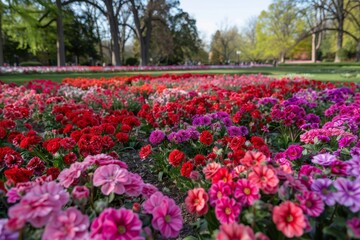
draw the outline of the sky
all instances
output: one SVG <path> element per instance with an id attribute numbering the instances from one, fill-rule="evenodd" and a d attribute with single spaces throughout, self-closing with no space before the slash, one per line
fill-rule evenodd
<path id="1" fill-rule="evenodd" d="M 200 37 L 205 38 L 208 43 L 209 43 L 212 34 L 222 25 L 226 24 L 230 26 L 236 25 L 239 29 L 245 25 L 248 19 L 252 17 L 257 16 L 271 4 L 272 0 L 180 0 L 180 7 L 185 11 L 189 13 L 192 17 L 196 19 L 198 31 L 200 32 Z"/>

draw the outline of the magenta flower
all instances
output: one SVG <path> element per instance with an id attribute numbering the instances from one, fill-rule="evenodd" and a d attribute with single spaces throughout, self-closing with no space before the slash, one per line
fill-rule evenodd
<path id="1" fill-rule="evenodd" d="M 156 145 L 160 144 L 164 139 L 165 138 L 165 134 L 160 130 L 157 130 L 153 131 L 150 135 L 149 140 L 151 144 Z"/>
<path id="2" fill-rule="evenodd" d="M 144 212 L 147 213 L 152 214 L 156 208 L 162 205 L 163 203 L 163 201 L 167 201 L 168 199 L 169 198 L 165 196 L 159 191 L 150 196 L 143 204 Z"/>
<path id="3" fill-rule="evenodd" d="M 175 201 L 172 199 L 167 198 L 165 201 L 162 201 L 162 204 L 154 209 L 153 214 L 152 224 L 154 228 L 154 229 L 159 230 L 162 236 L 166 238 L 172 238 L 177 237 L 183 225 L 183 221 L 180 208 L 176 205 Z"/>
<path id="4" fill-rule="evenodd" d="M 312 162 L 312 163 L 324 166 L 328 166 L 332 164 L 333 162 L 337 160 L 337 158 L 333 155 L 329 153 L 325 153 L 323 154 L 319 154 L 313 157 Z"/>
<path id="5" fill-rule="evenodd" d="M 217 218 L 221 224 L 230 224 L 236 222 L 241 210 L 241 206 L 232 198 L 226 197 L 222 198 L 216 202 L 215 213 Z"/>
<path id="6" fill-rule="evenodd" d="M 129 196 L 137 197 L 138 196 L 142 193 L 142 190 L 144 183 L 140 175 L 133 173 L 128 173 L 129 181 L 124 185 L 126 194 Z"/>
<path id="7" fill-rule="evenodd" d="M 44 231 L 42 238 L 44 240 L 51 240 L 55 239 L 60 240 L 82 240 L 88 239 L 88 234 L 89 221 L 88 216 L 84 215 L 78 210 L 72 207 L 73 208 L 69 208 L 63 212 L 59 212 L 57 215 L 53 216 L 47 224 Z"/>
<path id="8" fill-rule="evenodd" d="M 36 186 L 22 198 L 20 202 L 9 209 L 8 214 L 10 219 L 27 221 L 33 226 L 37 228 L 43 227 L 47 223 L 51 216 L 61 210 L 62 206 L 66 204 L 69 198 L 69 194 L 64 190 L 64 188 L 57 183 L 53 182 L 46 182 L 42 185 Z"/>
<path id="9" fill-rule="evenodd" d="M 348 232 L 351 238 L 359 239 L 360 237 L 360 218 L 358 218 L 354 217 L 346 222 L 347 224 Z"/>
<path id="10" fill-rule="evenodd" d="M 360 184 L 359 180 L 351 181 L 347 179 L 343 178 L 338 178 L 333 184 L 337 191 L 337 192 L 334 193 L 334 197 L 337 202 L 341 205 L 348 207 L 349 207 L 352 212 L 356 212 L 360 210 Z"/>
<path id="11" fill-rule="evenodd" d="M 101 190 L 104 195 L 108 195 L 113 192 L 120 195 L 124 193 L 125 189 L 124 185 L 128 183 L 129 179 L 129 174 L 127 170 L 120 167 L 120 166 L 114 164 L 110 164 L 108 165 L 102 166 L 96 169 L 94 173 L 93 180 L 94 187 L 95 186 L 101 186 Z"/>
<path id="12" fill-rule="evenodd" d="M 299 159 L 302 155 L 303 147 L 302 147 L 299 145 L 290 145 L 284 153 L 285 153 L 290 160 L 294 160 Z"/>
<path id="13" fill-rule="evenodd" d="M 82 201 L 83 200 L 87 200 L 87 199 L 89 196 L 89 189 L 85 186 L 75 186 L 72 192 L 72 196 L 74 200 Z"/>
<path id="14" fill-rule="evenodd" d="M 311 190 L 317 193 L 322 199 L 325 203 L 325 204 L 329 206 L 333 206 L 335 203 L 334 193 L 329 190 L 332 185 L 332 180 L 326 178 L 323 178 L 315 180 L 311 186 Z"/>
<path id="15" fill-rule="evenodd" d="M 94 220 L 91 227 L 90 239 L 111 239 L 134 240 L 144 240 L 144 237 L 141 236 L 142 223 L 137 215 L 130 210 L 123 208 L 117 210 L 113 208 L 107 208 Z"/>
<path id="16" fill-rule="evenodd" d="M 253 205 L 256 200 L 260 199 L 259 189 L 252 183 L 249 180 L 245 179 L 239 179 L 235 184 L 234 197 L 241 205 L 248 206 Z"/>
<path id="17" fill-rule="evenodd" d="M 306 214 L 312 217 L 318 217 L 324 210 L 324 203 L 321 198 L 317 193 L 309 191 L 305 191 L 298 195 L 297 196 L 298 201 L 299 199 L 300 205 L 300 206 L 304 212 Z"/>
<path id="18" fill-rule="evenodd" d="M 226 183 L 222 181 L 219 181 L 211 186 L 208 191 L 210 205 L 214 207 L 215 206 L 217 201 L 221 199 L 222 197 L 231 195 L 232 193 L 232 189 L 229 183 Z"/>
<path id="19" fill-rule="evenodd" d="M 153 185 L 148 183 L 144 183 L 143 185 L 142 192 L 142 196 L 146 199 L 147 199 L 153 194 L 159 190 Z"/>

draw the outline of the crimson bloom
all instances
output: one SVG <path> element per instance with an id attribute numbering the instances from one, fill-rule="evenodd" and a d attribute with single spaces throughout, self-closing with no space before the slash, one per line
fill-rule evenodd
<path id="1" fill-rule="evenodd" d="M 169 163 L 174 166 L 176 166 L 174 167 L 181 165 L 179 164 L 185 160 L 185 154 L 179 150 L 178 149 L 174 149 L 169 155 Z"/>
<path id="2" fill-rule="evenodd" d="M 200 135 L 200 142 L 204 144 L 205 145 L 210 145 L 213 141 L 213 137 L 211 133 L 208 131 L 207 130 L 203 131 Z"/>

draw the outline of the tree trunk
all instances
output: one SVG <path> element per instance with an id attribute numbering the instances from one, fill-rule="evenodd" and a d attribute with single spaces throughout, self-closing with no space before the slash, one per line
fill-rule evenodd
<path id="1" fill-rule="evenodd" d="M 62 16 L 62 7 L 61 0 L 56 0 L 56 3 L 58 12 L 56 21 L 57 23 L 57 66 L 65 66 L 65 53 L 64 34 Z"/>
<path id="2" fill-rule="evenodd" d="M 341 62 L 341 52 L 343 45 L 343 38 L 344 22 L 345 18 L 344 11 L 344 0 L 339 0 L 337 1 L 337 5 L 336 7 L 338 27 L 337 26 L 338 31 L 337 36 L 337 49 L 336 53 L 335 62 Z"/>
<path id="3" fill-rule="evenodd" d="M 337 49 L 335 58 L 335 62 L 341 62 L 341 52 L 343 44 L 343 34 L 342 29 L 341 31 L 339 27 L 339 31 L 337 37 Z"/>
<path id="4" fill-rule="evenodd" d="M 285 63 L 285 52 L 281 52 L 280 61 L 281 63 Z"/>
<path id="5" fill-rule="evenodd" d="M 3 7 L 1 2 L 0 4 L 0 66 L 3 66 L 4 62 L 3 47 L 3 38 L 2 27 L 2 23 Z"/>
<path id="6" fill-rule="evenodd" d="M 104 61 L 104 55 L 102 45 L 101 37 L 99 27 L 97 21 L 95 21 L 96 29 L 96 33 L 98 41 L 99 47 L 99 52 L 101 60 L 102 61 Z"/>
<path id="7" fill-rule="evenodd" d="M 312 35 L 312 56 L 311 61 L 314 63 L 316 63 L 316 35 L 314 32 Z"/>
<path id="8" fill-rule="evenodd" d="M 359 62 L 360 62 L 360 37 L 357 42 L 356 55 L 356 61 Z"/>
<path id="9" fill-rule="evenodd" d="M 118 24 L 114 11 L 113 7 L 112 0 L 106 0 L 105 3 L 107 11 L 107 17 L 109 22 L 111 35 L 112 46 L 112 64 L 116 66 L 120 66 L 121 64 L 120 55 L 119 36 L 119 28 Z"/>

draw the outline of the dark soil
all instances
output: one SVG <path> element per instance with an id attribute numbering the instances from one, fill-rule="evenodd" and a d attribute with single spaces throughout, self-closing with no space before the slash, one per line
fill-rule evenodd
<path id="1" fill-rule="evenodd" d="M 157 187 L 163 194 L 173 198 L 180 208 L 181 207 L 184 224 L 179 236 L 177 239 L 179 240 L 191 235 L 196 236 L 195 231 L 190 224 L 196 221 L 196 217 L 195 217 L 187 212 L 184 201 L 186 197 L 186 192 L 181 192 L 172 181 L 171 179 L 164 177 L 162 181 L 159 181 L 158 177 L 158 173 L 152 172 L 149 166 L 152 160 L 151 159 L 141 160 L 137 150 L 129 150 L 129 151 L 122 153 L 121 160 L 128 164 L 129 171 L 139 174 L 142 178 L 145 183 L 150 183 Z"/>

